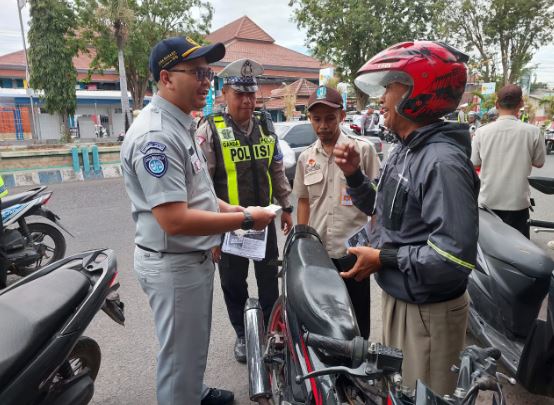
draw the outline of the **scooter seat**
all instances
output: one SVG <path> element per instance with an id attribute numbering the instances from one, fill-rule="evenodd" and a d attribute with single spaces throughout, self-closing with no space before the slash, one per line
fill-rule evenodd
<path id="1" fill-rule="evenodd" d="M 500 218 L 483 209 L 479 209 L 479 237 L 478 242 L 481 248 L 486 254 L 511 265 L 529 277 L 548 280 L 554 268 L 554 261 L 540 248 L 512 227 L 503 222 Z"/>
<path id="2" fill-rule="evenodd" d="M 34 188 L 25 192 L 9 195 L 1 199 L 1 203 L 0 208 L 2 210 L 11 206 L 29 201 L 46 188 L 45 186 Z"/>
<path id="3" fill-rule="evenodd" d="M 345 284 L 321 243 L 313 237 L 298 238 L 292 245 L 287 256 L 286 267 L 286 282 L 288 302 L 294 310 L 303 326 L 309 331 L 329 337 L 349 340 L 360 334 L 351 302 Z"/>
<path id="4" fill-rule="evenodd" d="M 77 271 L 64 268 L 60 268 L 5 293 L 0 295 L 0 387 L 4 386 L 18 374 L 40 351 L 75 311 L 85 298 L 90 287 L 90 283 L 86 277 Z"/>

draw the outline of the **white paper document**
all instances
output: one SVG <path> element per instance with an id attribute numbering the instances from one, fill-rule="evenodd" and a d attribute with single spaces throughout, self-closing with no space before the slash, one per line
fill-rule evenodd
<path id="1" fill-rule="evenodd" d="M 359 228 L 356 232 L 349 236 L 345 243 L 346 247 L 348 248 L 352 247 L 367 246 L 369 245 L 369 237 L 371 229 L 371 221 L 368 221 L 363 227 Z"/>
<path id="2" fill-rule="evenodd" d="M 259 261 L 263 260 L 266 254 L 267 234 L 267 229 L 266 227 L 263 231 L 247 230 L 249 231 L 240 230 L 228 232 L 225 235 L 222 247 L 223 252 Z"/>

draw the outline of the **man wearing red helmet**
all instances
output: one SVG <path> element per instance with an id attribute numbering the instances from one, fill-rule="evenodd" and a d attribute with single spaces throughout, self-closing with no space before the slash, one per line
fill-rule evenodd
<path id="1" fill-rule="evenodd" d="M 467 281 L 470 271 L 475 267 L 478 231 L 478 214 L 477 201 L 479 181 L 470 162 L 471 147 L 467 124 L 444 122 L 441 117 L 456 110 L 465 88 L 467 56 L 445 44 L 437 42 L 419 41 L 398 44 L 383 51 L 368 61 L 358 72 L 356 85 L 371 96 L 381 95 L 385 126 L 396 134 L 400 141 L 383 168 L 378 184 L 374 185 L 359 169 L 359 154 L 349 146 L 338 145 L 334 152 L 337 165 L 344 171 L 354 205 L 373 217 L 371 247 L 350 249 L 358 258 L 354 267 L 341 276 L 360 280 L 373 273 L 383 292 L 383 339 L 385 344 L 403 349 L 403 383 L 413 389 L 418 378 L 439 394 L 451 394 L 455 385 L 456 375 L 449 368 L 458 362 L 458 355 L 464 344 L 468 310 Z"/>

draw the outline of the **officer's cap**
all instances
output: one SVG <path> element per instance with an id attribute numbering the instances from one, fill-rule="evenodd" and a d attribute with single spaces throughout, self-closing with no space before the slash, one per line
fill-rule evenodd
<path id="1" fill-rule="evenodd" d="M 159 81 L 161 70 L 168 70 L 180 63 L 204 57 L 209 64 L 221 60 L 225 55 L 225 47 L 221 42 L 206 46 L 201 46 L 189 37 L 171 37 L 158 42 L 153 48 L 150 55 L 149 66 L 155 81 Z"/>
<path id="2" fill-rule="evenodd" d="M 256 92 L 258 89 L 256 76 L 263 74 L 264 70 L 263 66 L 257 62 L 247 58 L 243 58 L 228 64 L 217 76 L 224 79 L 224 84 L 229 85 L 235 90 L 239 92 Z"/>

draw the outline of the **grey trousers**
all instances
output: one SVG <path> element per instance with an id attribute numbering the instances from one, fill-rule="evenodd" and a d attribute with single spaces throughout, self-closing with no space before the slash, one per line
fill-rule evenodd
<path id="1" fill-rule="evenodd" d="M 152 309 L 160 349 L 157 359 L 157 399 L 159 405 L 199 405 L 202 399 L 209 391 L 203 382 L 207 359 L 211 325 L 214 271 L 211 252 L 184 254 L 165 254 L 148 252 L 137 247 L 134 254 L 134 268 L 142 288 L 147 295 Z"/>

